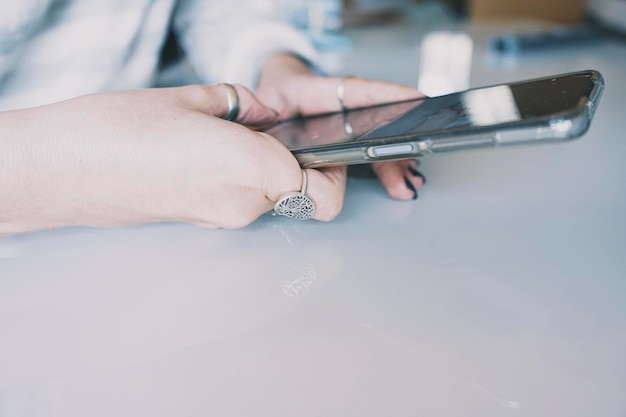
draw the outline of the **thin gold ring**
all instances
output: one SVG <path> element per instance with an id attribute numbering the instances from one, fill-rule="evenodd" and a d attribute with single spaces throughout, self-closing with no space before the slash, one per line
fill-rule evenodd
<path id="1" fill-rule="evenodd" d="M 226 88 L 227 94 L 228 112 L 225 120 L 231 121 L 235 121 L 239 113 L 240 109 L 240 102 L 239 95 L 236 88 L 231 84 L 225 83 L 221 83 Z"/>

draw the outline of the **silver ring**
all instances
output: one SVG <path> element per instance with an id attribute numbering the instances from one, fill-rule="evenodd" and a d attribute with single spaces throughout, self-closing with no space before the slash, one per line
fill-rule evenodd
<path id="1" fill-rule="evenodd" d="M 345 82 L 348 78 L 352 78 L 351 76 L 347 76 L 341 78 L 336 91 L 337 98 L 341 106 L 341 110 L 345 112 L 349 109 L 348 108 L 345 104 L 344 100 L 345 86 Z"/>
<path id="2" fill-rule="evenodd" d="M 231 84 L 225 83 L 220 84 L 226 88 L 227 93 L 228 113 L 225 120 L 231 121 L 235 121 L 239 113 L 240 109 L 240 102 L 238 93 L 235 87 Z"/>
<path id="3" fill-rule="evenodd" d="M 306 171 L 302 169 L 303 180 L 302 187 L 300 192 L 289 193 L 278 200 L 274 207 L 274 212 L 279 215 L 298 220 L 306 220 L 311 218 L 315 213 L 315 205 L 309 196 L 306 195 L 308 183 L 308 177 Z"/>
<path id="4" fill-rule="evenodd" d="M 349 118 L 349 113 L 344 111 L 343 116 L 343 126 L 344 130 L 350 139 L 354 137 L 354 131 L 350 123 Z"/>

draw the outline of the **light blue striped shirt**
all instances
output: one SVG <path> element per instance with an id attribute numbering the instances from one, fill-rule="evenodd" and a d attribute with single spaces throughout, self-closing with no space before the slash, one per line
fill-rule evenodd
<path id="1" fill-rule="evenodd" d="M 219 82 L 236 82 L 253 87 L 261 65 L 272 54 L 281 51 L 297 54 L 310 61 L 316 61 L 316 53 L 306 35 L 290 26 L 286 15 L 281 17 L 280 3 L 269 0 L 0 0 L 0 110 L 30 107 L 50 103 L 93 92 L 151 87 L 154 83 L 160 53 L 171 23 L 200 82 L 211 84 Z"/>

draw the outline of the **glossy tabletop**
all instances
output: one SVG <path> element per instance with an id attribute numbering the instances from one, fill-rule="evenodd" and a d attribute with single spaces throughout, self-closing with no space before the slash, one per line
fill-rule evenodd
<path id="1" fill-rule="evenodd" d="M 0 239 L 0 417 L 130 416 L 534 416 L 626 417 L 626 136 L 624 132 L 626 92 L 626 44 L 608 40 L 558 50 L 542 51 L 503 61 L 488 56 L 483 43 L 491 28 L 467 27 L 474 40 L 470 84 L 476 86 L 585 69 L 601 70 L 607 87 L 590 130 L 582 139 L 565 144 L 477 151 L 421 158 L 421 169 L 429 181 L 415 202 L 393 202 L 375 180 L 358 176 L 350 177 L 344 211 L 334 223 L 298 222 L 267 215 L 241 231 L 209 231 L 187 225 L 167 224 L 115 229 L 65 229 Z M 355 47 L 344 55 L 345 73 L 416 85 L 420 61 L 419 44 L 429 29 L 416 23 L 348 31 Z"/>

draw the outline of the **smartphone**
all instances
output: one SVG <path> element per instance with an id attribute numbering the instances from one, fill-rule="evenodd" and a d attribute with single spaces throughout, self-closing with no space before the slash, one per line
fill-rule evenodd
<path id="1" fill-rule="evenodd" d="M 280 122 L 265 131 L 286 145 L 296 157 L 302 167 L 319 167 L 368 163 L 379 161 L 413 158 L 423 155 L 479 148 L 561 141 L 580 137 L 588 129 L 604 87 L 603 77 L 597 71 L 589 70 L 517 82 L 477 88 L 442 96 L 392 103 L 328 114 L 300 117 Z"/>

